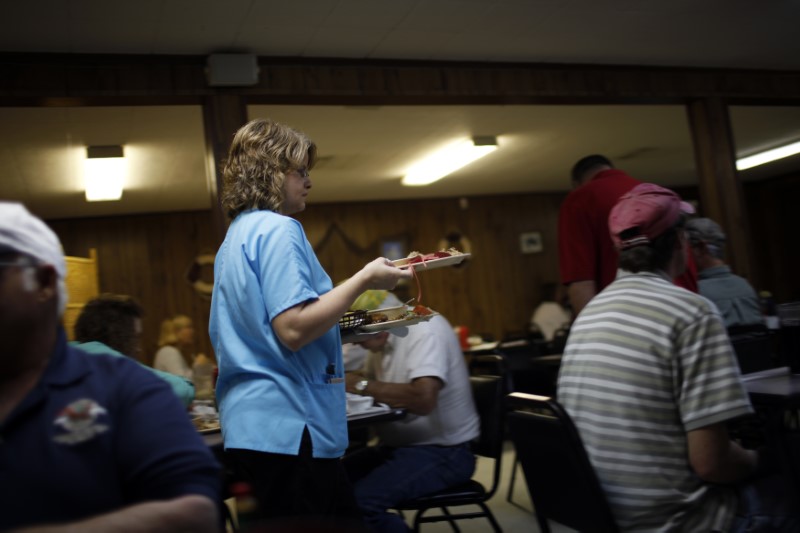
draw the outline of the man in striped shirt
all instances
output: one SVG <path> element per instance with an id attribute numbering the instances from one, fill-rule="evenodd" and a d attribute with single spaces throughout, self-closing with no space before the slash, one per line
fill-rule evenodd
<path id="1" fill-rule="evenodd" d="M 622 531 L 730 531 L 737 512 L 738 496 L 734 485 L 755 474 L 759 456 L 730 440 L 724 423 L 753 411 L 741 382 L 737 362 L 716 308 L 707 299 L 673 284 L 671 280 L 685 269 L 687 249 L 683 226 L 686 214 L 694 211 L 673 192 L 651 184 L 640 184 L 622 197 L 609 214 L 609 227 L 614 244 L 620 252 L 621 275 L 591 301 L 573 324 L 559 375 L 558 398 L 574 420 Z"/>

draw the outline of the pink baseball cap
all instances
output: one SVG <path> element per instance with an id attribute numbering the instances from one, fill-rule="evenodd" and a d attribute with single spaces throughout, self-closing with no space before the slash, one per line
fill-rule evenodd
<path id="1" fill-rule="evenodd" d="M 609 228 L 612 239 L 617 249 L 621 250 L 641 245 L 646 245 L 670 228 L 678 221 L 681 213 L 691 214 L 696 211 L 690 204 L 683 202 L 677 194 L 670 190 L 651 183 L 644 183 L 637 186 L 621 197 L 611 211 L 609 217 Z M 620 238 L 621 233 L 638 227 L 640 232 L 625 239 Z"/>

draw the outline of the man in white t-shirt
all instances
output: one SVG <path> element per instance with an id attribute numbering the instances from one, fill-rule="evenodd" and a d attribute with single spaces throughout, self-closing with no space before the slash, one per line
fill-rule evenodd
<path id="1" fill-rule="evenodd" d="M 530 330 L 533 331 L 539 330 L 546 341 L 552 341 L 557 331 L 562 328 L 568 327 L 572 321 L 572 313 L 563 305 L 565 301 L 569 302 L 563 286 L 553 282 L 543 283 L 541 290 L 542 301 L 535 309 L 530 321 Z"/>
<path id="2" fill-rule="evenodd" d="M 449 322 L 443 316 L 436 316 L 413 326 L 380 333 L 362 344 L 370 351 L 363 374 L 350 373 L 346 375 L 348 392 L 372 396 L 378 402 L 407 409 L 408 414 L 403 420 L 374 426 L 380 443 L 345 457 L 345 466 L 354 485 L 356 498 L 368 525 L 380 532 L 409 531 L 401 516 L 386 511 L 398 503 L 468 481 L 474 472 L 475 460 L 468 443 L 479 435 L 479 420 L 472 397 L 468 373 L 461 348 Z"/>

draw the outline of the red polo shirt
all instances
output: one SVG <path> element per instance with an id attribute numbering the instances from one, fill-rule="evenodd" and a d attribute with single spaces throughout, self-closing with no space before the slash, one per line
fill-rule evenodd
<path id="1" fill-rule="evenodd" d="M 619 198 L 641 182 L 617 169 L 609 169 L 600 172 L 591 180 L 571 192 L 562 204 L 559 214 L 559 252 L 561 281 L 564 285 L 579 281 L 595 280 L 598 293 L 615 279 L 618 266 L 618 255 L 609 234 L 608 225 L 608 218 L 610 211 Z"/>
<path id="2" fill-rule="evenodd" d="M 609 235 L 608 218 L 610 211 L 619 198 L 641 182 L 618 169 L 609 169 L 600 172 L 590 181 L 571 192 L 562 204 L 559 214 L 559 253 L 561 282 L 566 285 L 578 281 L 594 280 L 598 293 L 615 279 L 618 266 L 618 254 Z M 676 284 L 697 293 L 696 268 L 689 253 L 688 255 L 687 273 L 676 279 Z"/>

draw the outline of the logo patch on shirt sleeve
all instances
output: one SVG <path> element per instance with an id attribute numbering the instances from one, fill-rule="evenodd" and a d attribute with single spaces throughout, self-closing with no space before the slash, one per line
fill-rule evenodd
<path id="1" fill-rule="evenodd" d="M 73 402 L 59 412 L 54 421 L 55 425 L 59 427 L 61 432 L 53 438 L 56 442 L 71 445 L 81 443 L 107 431 L 109 427 L 97 421 L 100 416 L 107 414 L 107 410 L 91 399 L 84 398 Z"/>

